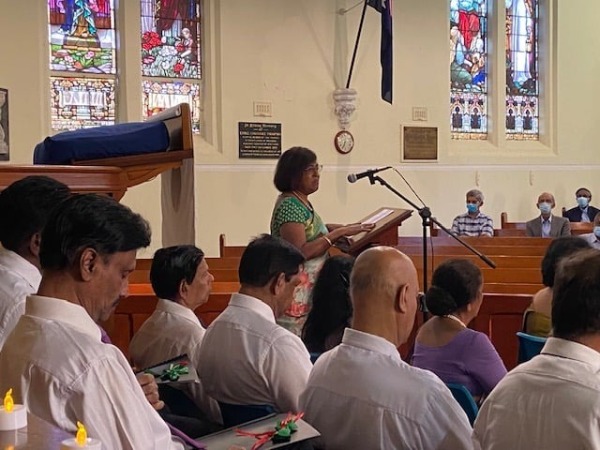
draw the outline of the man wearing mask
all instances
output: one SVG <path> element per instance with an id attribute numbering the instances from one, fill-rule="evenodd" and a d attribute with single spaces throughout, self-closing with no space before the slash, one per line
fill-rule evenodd
<path id="1" fill-rule="evenodd" d="M 551 211 L 555 206 L 555 200 L 552 194 L 545 192 L 538 197 L 537 206 L 540 211 L 540 216 L 531 220 L 526 223 L 526 234 L 530 237 L 548 237 L 555 238 L 561 236 L 566 236 L 571 235 L 570 223 L 568 219 L 561 217 L 554 216 Z"/>
<path id="2" fill-rule="evenodd" d="M 453 222 L 452 227 L 452 231 L 459 236 L 493 236 L 493 222 L 491 218 L 479 211 L 484 202 L 484 197 L 481 191 L 473 189 L 466 193 L 466 200 L 467 212 L 456 217 Z"/>
<path id="3" fill-rule="evenodd" d="M 572 208 L 565 212 L 563 216 L 569 219 L 570 222 L 592 222 L 600 210 L 590 205 L 592 196 L 590 190 L 584 187 L 582 187 L 577 190 L 575 195 L 578 206 Z"/>
<path id="4" fill-rule="evenodd" d="M 600 249 L 600 213 L 597 213 L 593 220 L 593 231 L 594 232 L 580 235 L 580 237 L 586 240 L 593 248 Z"/>

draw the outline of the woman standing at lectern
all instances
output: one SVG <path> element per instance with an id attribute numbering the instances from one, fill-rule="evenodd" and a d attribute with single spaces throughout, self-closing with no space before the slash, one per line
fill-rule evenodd
<path id="1" fill-rule="evenodd" d="M 274 177 L 275 186 L 281 194 L 277 198 L 272 215 L 270 228 L 273 236 L 280 237 L 299 248 L 306 258 L 300 283 L 294 293 L 294 300 L 284 315 L 278 318 L 278 323 L 299 336 L 310 308 L 310 293 L 316 277 L 329 252 L 330 247 L 339 239 L 345 236 L 351 236 L 372 229 L 374 225 L 353 224 L 349 225 L 325 224 L 314 209 L 308 197 L 318 190 L 322 166 L 318 164 L 316 154 L 308 148 L 300 147 L 292 147 L 284 152 L 279 158 Z"/>

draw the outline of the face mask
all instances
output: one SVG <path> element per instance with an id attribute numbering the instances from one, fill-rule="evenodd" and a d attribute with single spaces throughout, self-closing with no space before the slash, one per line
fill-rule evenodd
<path id="1" fill-rule="evenodd" d="M 539 209 L 542 213 L 547 214 L 551 212 L 552 206 L 550 203 L 546 202 L 540 202 L 538 206 Z"/>
<path id="2" fill-rule="evenodd" d="M 467 208 L 467 211 L 470 213 L 474 213 L 478 211 L 478 204 L 476 203 L 468 203 L 466 204 Z"/>
<path id="3" fill-rule="evenodd" d="M 600 238 L 600 226 L 595 226 L 594 229 L 594 235 L 598 238 Z"/>
<path id="4" fill-rule="evenodd" d="M 577 197 L 577 202 L 580 207 L 583 208 L 587 207 L 589 201 L 587 197 Z"/>

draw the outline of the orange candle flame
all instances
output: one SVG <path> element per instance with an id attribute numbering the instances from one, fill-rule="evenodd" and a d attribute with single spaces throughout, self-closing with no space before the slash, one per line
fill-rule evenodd
<path id="1" fill-rule="evenodd" d="M 85 427 L 81 422 L 77 421 L 77 430 L 76 437 L 75 439 L 77 444 L 81 447 L 85 446 L 87 443 L 87 432 Z"/>
<path id="2" fill-rule="evenodd" d="M 12 395 L 12 388 L 6 392 L 4 399 L 4 410 L 7 412 L 12 412 L 14 408 L 14 403 Z"/>

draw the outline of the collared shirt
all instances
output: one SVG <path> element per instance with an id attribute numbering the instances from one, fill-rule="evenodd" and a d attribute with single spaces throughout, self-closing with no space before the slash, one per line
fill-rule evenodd
<path id="1" fill-rule="evenodd" d="M 581 212 L 581 222 L 591 222 L 590 218 L 588 214 L 588 206 L 584 207 L 586 208 L 581 208 L 580 206 Z"/>
<path id="2" fill-rule="evenodd" d="M 543 216 L 540 216 L 542 233 L 542 237 L 550 237 L 551 228 L 552 216 L 551 214 L 547 219 L 544 219 Z"/>
<path id="3" fill-rule="evenodd" d="M 6 339 L 15 326 L 18 320 L 25 310 L 25 297 L 36 292 L 39 286 L 41 279 L 41 274 L 38 268 L 16 253 L 0 247 L 0 350 Z"/>
<path id="4" fill-rule="evenodd" d="M 587 233 L 579 236 L 581 238 L 585 239 L 591 246 L 595 248 L 600 249 L 600 239 L 598 239 L 594 233 Z"/>
<path id="5" fill-rule="evenodd" d="M 83 307 L 58 299 L 33 295 L 27 298 L 25 314 L 21 317 L 0 353 L 0 392 L 13 388 L 16 402 L 24 403 L 31 413 L 69 432 L 76 432 L 76 421 L 84 422 L 89 436 L 101 440 L 104 448 L 113 450 L 126 449 L 184 449 L 181 443 L 172 441 L 170 432 L 166 424 L 148 402 L 126 359 L 116 346 L 101 343 L 101 332 Z"/>
<path id="6" fill-rule="evenodd" d="M 306 389 L 301 396 L 301 406 L 305 413 L 305 419 L 321 432 L 323 448 L 332 449 L 471 449 L 471 428 L 465 413 L 454 399 L 446 386 L 431 372 L 410 366 L 401 360 L 399 353 L 393 344 L 380 337 L 347 328 L 341 344 L 332 350 L 323 354 L 316 362 Z"/>
<path id="7" fill-rule="evenodd" d="M 473 437 L 476 447 L 489 450 L 500 449 L 529 449 L 560 450 L 571 448 L 600 449 L 600 353 L 582 344 L 557 338 L 549 337 L 540 355 L 512 370 L 498 385 L 484 403 L 475 422 Z"/>
<path id="8" fill-rule="evenodd" d="M 228 306 L 207 329 L 202 344 L 200 355 L 201 364 L 199 374 L 203 385 L 208 394 L 218 401 L 233 404 L 260 405 L 268 404 L 273 405 L 281 412 L 298 411 L 298 398 L 305 386 L 312 367 L 309 354 L 299 337 L 276 324 L 273 312 L 268 305 L 256 298 L 240 294 L 233 294 Z"/>
<path id="9" fill-rule="evenodd" d="M 129 352 L 134 365 L 139 369 L 149 367 L 186 353 L 194 367 L 198 370 L 202 363 L 200 359 L 200 348 L 205 331 L 196 315 L 191 309 L 170 300 L 159 299 L 156 309 L 140 328 L 130 343 Z M 180 387 L 208 417 L 212 421 L 221 423 L 222 421 L 218 404 L 205 393 L 201 383 L 182 383 Z"/>
<path id="10" fill-rule="evenodd" d="M 477 216 L 473 218 L 467 213 L 461 214 L 454 219 L 452 226 L 452 231 L 458 235 L 473 236 L 493 236 L 493 221 L 491 217 L 479 212 Z"/>

